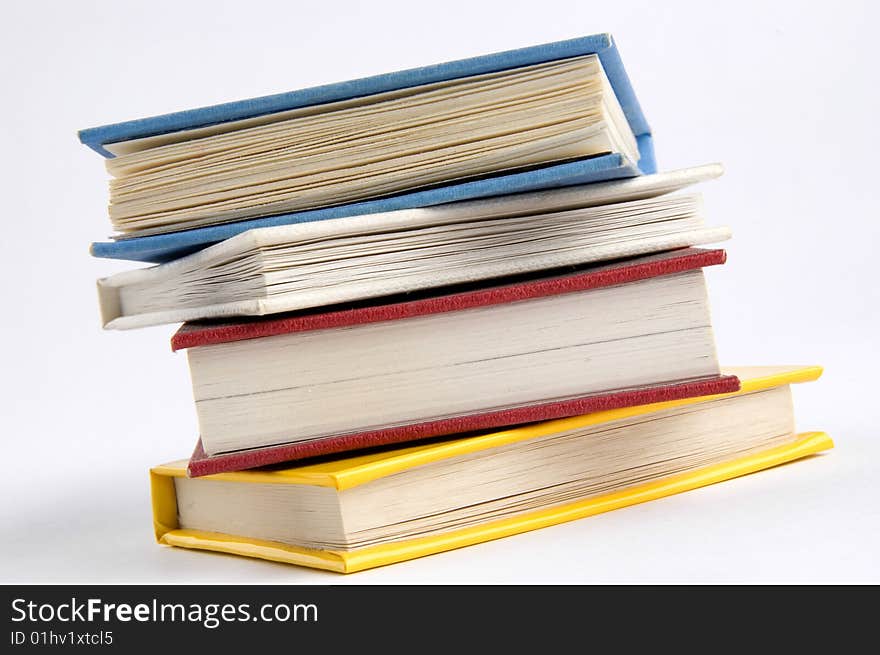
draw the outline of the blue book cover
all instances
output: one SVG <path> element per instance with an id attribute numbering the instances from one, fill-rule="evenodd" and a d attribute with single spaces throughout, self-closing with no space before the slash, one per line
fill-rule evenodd
<path id="1" fill-rule="evenodd" d="M 405 88 L 591 54 L 598 56 L 639 146 L 640 158 L 637 168 L 617 153 L 462 182 L 353 203 L 151 236 L 136 237 L 92 244 L 91 253 L 97 257 L 149 262 L 164 262 L 195 251 L 250 229 L 428 206 L 456 201 L 627 177 L 656 171 L 651 134 L 611 35 L 600 34 L 338 83 L 82 130 L 79 134 L 80 141 L 105 157 L 114 156 L 105 146 L 125 141 L 164 134 Z"/>

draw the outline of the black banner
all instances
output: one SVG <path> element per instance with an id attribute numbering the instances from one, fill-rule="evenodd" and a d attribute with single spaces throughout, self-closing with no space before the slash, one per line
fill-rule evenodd
<path id="1" fill-rule="evenodd" d="M 497 648 L 504 644 L 522 647 L 529 641 L 540 647 L 577 640 L 587 646 L 589 641 L 613 639 L 622 646 L 674 644 L 694 638 L 693 632 L 712 632 L 727 645 L 752 643 L 758 633 L 790 640 L 799 632 L 809 631 L 812 645 L 819 644 L 819 628 L 827 626 L 832 612 L 849 604 L 850 593 L 840 589 L 713 587 L 497 587 L 229 586 L 175 587 L 171 586 L 16 586 L 2 588 L 7 627 L 0 652 L 27 652 L 36 649 L 111 649 L 123 652 L 176 651 L 193 647 L 201 653 L 284 649 L 293 652 L 308 644 L 333 654 L 343 648 L 370 653 L 386 648 L 434 652 L 441 647 L 457 652 L 472 652 L 476 638 Z M 857 611 L 849 616 L 852 624 L 858 626 Z"/>

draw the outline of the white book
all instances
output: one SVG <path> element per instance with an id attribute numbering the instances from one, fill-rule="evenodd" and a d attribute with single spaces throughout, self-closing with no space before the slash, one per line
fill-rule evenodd
<path id="1" fill-rule="evenodd" d="M 716 164 L 629 179 L 362 216 L 252 230 L 175 261 L 153 267 L 121 273 L 98 281 L 102 320 L 105 328 L 123 329 L 201 319 L 247 315 L 257 316 L 312 308 L 592 263 L 722 241 L 731 236 L 727 227 L 705 227 L 700 194 L 673 194 L 669 193 L 720 175 L 723 168 Z"/>

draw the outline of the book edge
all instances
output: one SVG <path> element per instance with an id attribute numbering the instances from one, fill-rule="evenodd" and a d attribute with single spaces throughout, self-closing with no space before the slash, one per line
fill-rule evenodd
<path id="1" fill-rule="evenodd" d="M 158 542 L 166 545 L 228 553 L 344 573 L 350 573 L 434 554 L 562 523 L 669 496 L 770 468 L 833 448 L 833 440 L 823 432 L 800 433 L 794 442 L 743 457 L 613 493 L 439 535 L 368 547 L 352 552 L 314 550 L 284 545 L 279 543 L 178 528 L 169 526 L 155 519 L 169 514 L 169 502 L 176 509 L 172 478 L 168 478 L 172 495 L 153 496 L 154 523 Z M 150 476 L 163 477 L 152 471 Z"/>

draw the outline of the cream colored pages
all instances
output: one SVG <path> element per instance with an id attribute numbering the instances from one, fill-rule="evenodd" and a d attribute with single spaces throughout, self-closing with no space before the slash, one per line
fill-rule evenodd
<path id="1" fill-rule="evenodd" d="M 369 104 L 327 108 L 323 113 L 304 112 L 291 118 L 176 143 L 167 143 L 107 160 L 108 171 L 112 174 L 110 215 L 115 228 L 128 235 L 145 235 L 344 203 L 449 181 L 556 161 L 619 152 L 630 162 L 638 161 L 638 147 L 596 55 L 503 72 L 494 77 L 462 80 Z"/>
<path id="2" fill-rule="evenodd" d="M 723 462 L 794 441 L 794 417 L 790 388 L 784 386 L 542 436 L 531 440 L 478 451 L 416 467 L 339 492 L 331 488 L 305 485 L 236 482 L 206 478 L 174 478 L 180 524 L 184 528 L 250 537 L 315 548 L 347 550 L 446 532 L 608 493 Z"/>
<path id="3" fill-rule="evenodd" d="M 592 393 L 718 375 L 702 270 L 695 270 L 618 285 L 462 310 L 353 326 L 343 329 L 318 330 L 191 348 L 187 350 L 203 448 L 208 455 L 423 422 L 585 396 Z"/>
<path id="4" fill-rule="evenodd" d="M 260 126 L 276 123 L 290 119 L 308 117 L 333 111 L 367 106 L 382 102 L 408 97 L 418 93 L 435 91 L 462 82 L 459 78 L 419 86 L 403 88 L 372 95 L 348 99 L 319 105 L 315 105 L 227 122 L 104 145 L 107 150 L 117 157 L 169 145 Z M 505 75 L 510 71 L 497 71 L 467 78 L 473 81 L 489 82 Z M 557 62 L 550 61 L 528 67 L 529 74 L 522 76 L 540 75 L 542 70 Z M 526 73 L 525 66 L 521 71 Z"/>

